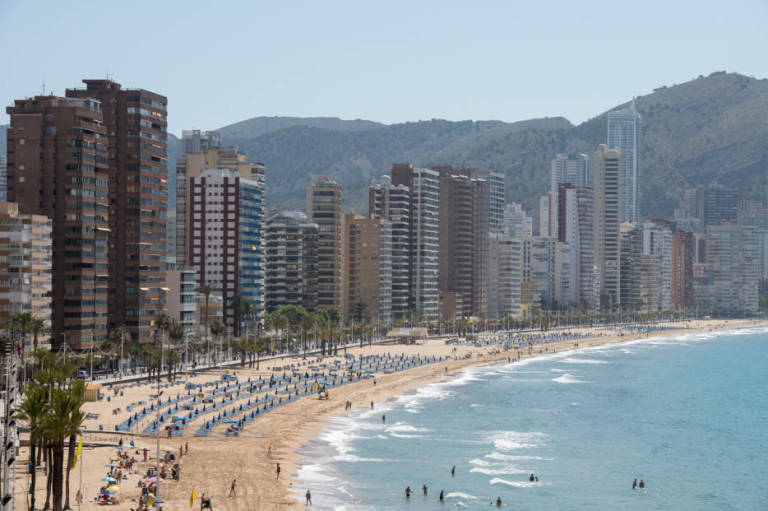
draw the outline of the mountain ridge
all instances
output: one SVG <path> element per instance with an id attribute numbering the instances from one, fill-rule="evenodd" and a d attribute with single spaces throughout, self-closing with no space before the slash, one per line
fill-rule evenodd
<path id="1" fill-rule="evenodd" d="M 295 124 L 254 136 L 240 130 L 235 138 L 228 126 L 221 129 L 225 142 L 235 144 L 253 160 L 266 163 L 268 201 L 271 208 L 302 207 L 304 191 L 312 173 L 326 174 L 344 186 L 344 210 L 365 212 L 366 186 L 381 175 L 387 173 L 392 163 L 405 160 L 420 166 L 452 164 L 502 172 L 506 175 L 507 201 L 521 202 L 531 214 L 537 215 L 537 197 L 547 192 L 550 160 L 558 152 L 593 152 L 598 144 L 605 142 L 605 116 L 610 112 L 628 106 L 628 101 L 575 126 L 563 117 L 526 120 L 513 123 L 498 121 L 461 121 L 429 120 L 376 126 L 361 130 L 342 130 Z M 747 198 L 754 198 L 765 192 L 768 172 L 768 125 L 768 82 L 734 73 L 717 72 L 676 85 L 659 87 L 652 92 L 633 99 L 642 116 L 640 161 L 639 166 L 642 215 L 670 216 L 685 187 L 716 182 L 734 186 Z"/>

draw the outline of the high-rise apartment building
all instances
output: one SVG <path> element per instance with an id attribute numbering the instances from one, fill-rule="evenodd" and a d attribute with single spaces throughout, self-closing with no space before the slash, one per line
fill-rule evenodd
<path id="1" fill-rule="evenodd" d="M 15 314 L 28 313 L 35 319 L 43 320 L 50 328 L 51 311 L 52 269 L 52 240 L 51 235 L 52 221 L 44 215 L 31 215 L 19 214 L 19 207 L 17 203 L 0 202 L 0 325 L 6 325 Z M 39 340 L 43 342 L 47 335 Z"/>
<path id="2" fill-rule="evenodd" d="M 533 219 L 527 215 L 519 203 L 510 203 L 505 206 L 504 214 L 503 227 L 504 236 L 520 239 L 533 236 Z"/>
<path id="3" fill-rule="evenodd" d="M 99 100 L 102 106 L 103 124 L 106 129 L 107 160 L 109 167 L 109 291 L 108 304 L 110 329 L 125 325 L 134 341 L 149 342 L 153 340 L 155 315 L 166 311 L 164 290 L 167 249 L 166 221 L 167 215 L 167 99 L 162 95 L 142 89 L 123 89 L 120 84 L 110 80 L 83 80 L 87 87 L 83 89 L 70 89 L 65 92 L 68 97 Z"/>
<path id="4" fill-rule="evenodd" d="M 197 269 L 198 283 L 210 285 L 222 295 L 225 323 L 234 335 L 238 335 L 245 320 L 232 305 L 233 298 L 237 293 L 255 306 L 257 321 L 261 321 L 264 305 L 263 225 L 264 209 L 264 183 L 263 176 L 259 179 L 244 179 L 235 171 L 227 169 L 206 170 L 200 176 L 189 179 L 190 194 L 189 219 L 191 244 L 189 248 L 188 261 Z"/>
<path id="5" fill-rule="evenodd" d="M 595 297 L 600 305 L 601 310 L 615 310 L 620 304 L 620 182 L 620 171 L 621 163 L 619 151 L 601 145 L 591 158 L 590 167 L 592 171 L 594 187 L 594 262 L 599 280 L 599 296 Z"/>
<path id="6" fill-rule="evenodd" d="M 675 219 L 679 226 L 692 230 L 702 229 L 708 225 L 712 225 L 722 221 L 736 223 L 739 218 L 739 203 L 736 191 L 719 184 L 710 184 L 705 186 L 701 185 L 685 189 L 683 197 L 675 211 Z"/>
<path id="7" fill-rule="evenodd" d="M 345 292 L 346 307 L 343 313 L 343 319 L 346 324 L 352 321 L 366 321 L 370 323 L 389 323 L 392 319 L 391 309 L 392 289 L 392 223 L 384 218 L 368 218 L 355 214 L 346 214 L 345 219 Z"/>
<path id="8" fill-rule="evenodd" d="M 110 173 L 107 132 L 103 122 L 101 102 L 95 99 L 64 98 L 52 96 L 40 96 L 30 99 L 16 100 L 14 106 L 6 108 L 11 120 L 7 136 L 8 178 L 8 200 L 18 203 L 20 214 L 44 215 L 52 220 L 53 269 L 52 280 L 52 325 L 54 348 L 65 342 L 75 348 L 83 348 L 107 336 L 107 298 L 108 278 L 107 241 L 110 232 L 108 187 Z"/>
<path id="9" fill-rule="evenodd" d="M 244 154 L 239 153 L 237 146 L 221 146 L 221 137 L 214 131 L 184 130 L 182 140 L 184 152 L 176 163 L 176 190 L 175 255 L 176 263 L 182 265 L 187 263 L 186 258 L 189 251 L 189 229 L 188 224 L 189 194 L 188 183 L 191 178 L 198 177 L 205 171 L 211 169 L 228 169 L 234 171 L 243 179 L 260 181 L 265 174 L 265 166 L 261 163 L 251 163 Z"/>
<path id="10" fill-rule="evenodd" d="M 557 154 L 551 162 L 550 192 L 557 193 L 561 184 L 569 183 L 575 187 L 592 187 L 589 165 L 589 156 L 585 154 L 571 153 L 566 154 Z"/>
<path id="11" fill-rule="evenodd" d="M 637 311 L 642 309 L 642 303 L 640 294 L 641 274 L 642 232 L 636 226 L 629 222 L 622 222 L 620 226 L 620 294 L 618 303 L 623 311 Z M 658 285 L 654 288 L 658 290 Z"/>
<path id="12" fill-rule="evenodd" d="M 661 264 L 660 257 L 656 255 L 643 253 L 639 255 L 638 267 L 639 277 L 639 306 L 630 310 L 640 310 L 644 312 L 655 312 L 662 309 L 659 300 L 661 293 L 659 287 L 661 281 L 660 274 Z"/>
<path id="13" fill-rule="evenodd" d="M 521 297 L 521 239 L 510 237 L 500 233 L 492 233 L 489 238 L 489 272 L 491 276 L 489 280 L 488 303 L 488 317 L 494 319 L 502 319 L 508 317 L 518 317 L 520 313 Z"/>
<path id="14" fill-rule="evenodd" d="M 392 234 L 391 246 L 392 274 L 391 309 L 393 319 L 397 320 L 408 317 L 410 289 L 409 280 L 410 210 L 410 189 L 404 185 L 393 186 L 391 176 L 381 176 L 381 181 L 369 188 L 369 217 L 374 218 L 382 218 L 390 221 Z"/>
<path id="15" fill-rule="evenodd" d="M 409 250 L 409 309 L 426 320 L 432 321 L 437 320 L 439 303 L 438 279 L 439 267 L 439 232 L 440 188 L 439 173 L 430 169 L 416 168 L 410 163 L 394 164 L 391 172 L 393 186 L 406 186 L 410 193 L 409 201 L 410 215 Z"/>
<path id="16" fill-rule="evenodd" d="M 722 313 L 733 313 L 749 315 L 758 313 L 759 251 L 758 230 L 753 227 L 737 225 L 725 222 L 714 225 L 708 225 L 706 231 L 706 247 L 707 263 L 712 273 L 713 297 L 713 310 Z"/>
<path id="17" fill-rule="evenodd" d="M 642 253 L 658 256 L 659 270 L 659 282 L 658 284 L 659 296 L 657 300 L 658 306 L 661 310 L 671 310 L 672 276 L 672 232 L 669 223 L 665 221 L 645 221 L 642 226 L 643 246 Z"/>
<path id="18" fill-rule="evenodd" d="M 488 300 L 487 296 L 488 284 L 488 247 L 489 225 L 488 219 L 489 183 L 484 179 L 472 178 L 470 172 L 455 170 L 449 167 L 436 168 L 440 175 L 439 232 L 439 278 L 438 287 L 441 292 L 452 292 L 461 295 L 463 310 L 458 313 L 461 317 L 479 316 L 487 314 Z"/>
<path id="19" fill-rule="evenodd" d="M 621 220 L 637 223 L 639 219 L 638 204 L 638 171 L 641 125 L 641 117 L 635 106 L 635 102 L 633 101 L 627 108 L 607 114 L 607 146 L 611 149 L 617 149 L 620 154 L 620 176 L 619 180 L 620 196 L 620 209 L 619 216 Z"/>
<path id="20" fill-rule="evenodd" d="M 488 211 L 487 215 L 489 227 L 489 233 L 503 233 L 504 221 L 505 195 L 505 178 L 504 174 L 489 171 L 473 169 L 465 169 L 460 171 L 471 178 L 485 180 L 488 184 Z"/>
<path id="21" fill-rule="evenodd" d="M 694 280 L 693 276 L 694 252 L 694 238 L 692 234 L 681 229 L 677 229 L 672 235 L 671 280 L 671 309 L 682 311 L 688 310 L 693 307 L 694 303 L 693 288 Z"/>
<path id="22" fill-rule="evenodd" d="M 571 249 L 571 274 L 575 297 L 574 301 L 578 302 L 585 310 L 594 310 L 597 304 L 594 294 L 595 283 L 597 276 L 594 267 L 594 198 L 592 189 L 583 187 L 573 188 L 562 187 L 559 203 L 563 212 L 562 228 L 559 229 L 560 241 L 569 245 Z"/>
<path id="23" fill-rule="evenodd" d="M 317 265 L 318 225 L 308 220 L 305 214 L 297 211 L 284 211 L 271 215 L 267 220 L 265 250 L 266 258 L 266 311 L 272 312 L 286 305 L 295 305 L 304 307 L 307 311 L 314 311 L 317 307 L 318 280 Z"/>
<path id="24" fill-rule="evenodd" d="M 534 237 L 524 241 L 522 247 L 522 257 L 521 262 L 523 283 L 533 283 L 535 290 L 524 301 L 530 306 L 548 308 L 571 301 L 572 295 L 572 289 L 570 265 L 570 253 L 571 247 L 567 244 L 558 242 L 556 238 L 548 237 Z"/>
<path id="25" fill-rule="evenodd" d="M 539 236 L 544 237 L 557 237 L 557 208 L 556 193 L 549 192 L 539 198 Z"/>
<path id="26" fill-rule="evenodd" d="M 312 177 L 311 184 L 307 191 L 307 213 L 309 220 L 318 225 L 317 259 L 318 289 L 317 306 L 321 308 L 336 307 L 342 315 L 344 311 L 344 288 L 343 281 L 344 269 L 343 265 L 344 259 L 343 217 L 341 209 L 342 187 L 326 176 L 316 175 Z"/>

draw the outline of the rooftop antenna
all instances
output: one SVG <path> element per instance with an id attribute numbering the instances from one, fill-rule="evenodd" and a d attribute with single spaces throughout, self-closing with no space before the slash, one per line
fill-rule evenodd
<path id="1" fill-rule="evenodd" d="M 42 83 L 42 95 L 45 96 L 46 85 L 45 84 L 45 78 Z"/>

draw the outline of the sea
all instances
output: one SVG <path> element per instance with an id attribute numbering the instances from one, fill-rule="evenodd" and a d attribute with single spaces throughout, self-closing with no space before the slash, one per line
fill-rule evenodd
<path id="1" fill-rule="evenodd" d="M 768 510 L 768 327 L 751 328 L 651 338 L 534 357 L 517 362 L 470 368 L 394 400 L 331 419 L 319 436 L 304 446 L 294 495 L 303 502 L 307 488 L 312 492 L 313 509 L 358 510 L 435 510 L 494 509 L 499 497 L 505 510 Z M 644 489 L 632 489 L 633 480 L 645 482 Z M 409 485 L 413 492 L 409 499 L 403 492 Z"/>

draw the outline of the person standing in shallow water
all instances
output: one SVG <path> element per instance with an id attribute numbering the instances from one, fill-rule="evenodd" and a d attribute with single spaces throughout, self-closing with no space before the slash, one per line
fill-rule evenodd
<path id="1" fill-rule="evenodd" d="M 455 476 L 455 472 L 456 466 L 454 466 L 456 465 L 452 466 L 451 473 L 452 476 Z"/>
<path id="2" fill-rule="evenodd" d="M 310 506 L 312 505 L 311 494 L 309 489 L 308 489 L 305 495 L 305 499 L 306 499 L 305 505 Z"/>

